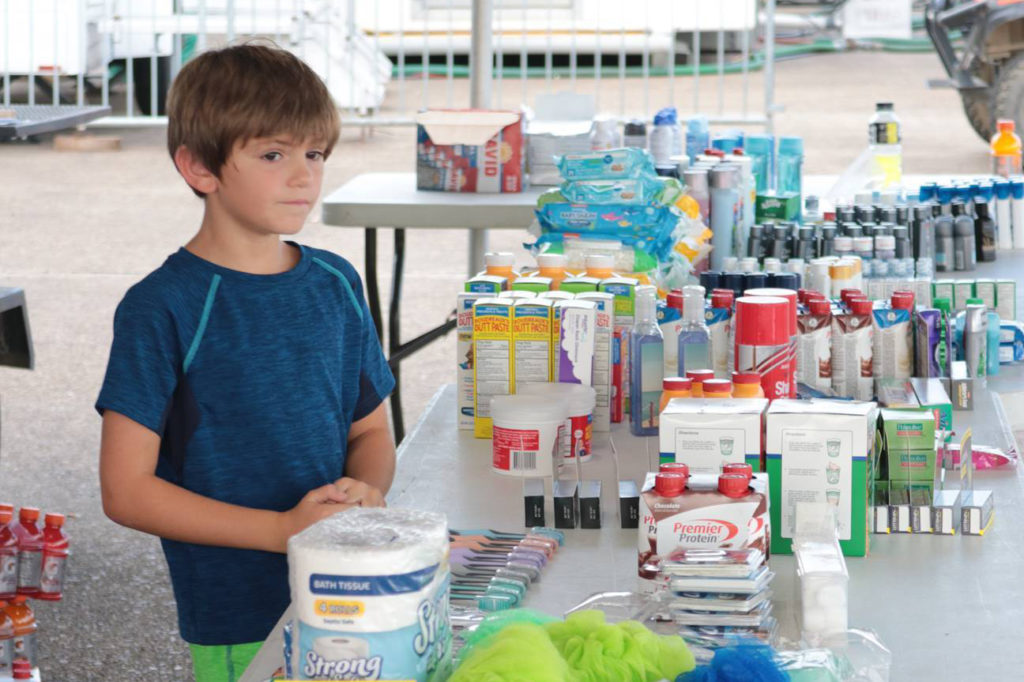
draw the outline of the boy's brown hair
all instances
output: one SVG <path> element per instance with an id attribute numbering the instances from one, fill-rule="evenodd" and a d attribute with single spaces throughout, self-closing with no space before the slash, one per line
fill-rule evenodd
<path id="1" fill-rule="evenodd" d="M 217 177 L 236 143 L 244 144 L 250 139 L 284 134 L 298 141 L 315 140 L 322 145 L 325 158 L 329 155 L 339 136 L 340 118 L 326 86 L 317 74 L 296 56 L 279 48 L 256 44 L 244 44 L 203 53 L 185 65 L 172 83 L 167 102 L 168 124 L 168 149 L 172 159 L 177 149 L 184 144 Z M 198 197 L 205 195 L 193 188 Z"/>

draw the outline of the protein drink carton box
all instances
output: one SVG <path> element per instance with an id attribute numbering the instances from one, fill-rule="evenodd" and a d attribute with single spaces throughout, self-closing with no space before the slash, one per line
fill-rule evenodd
<path id="1" fill-rule="evenodd" d="M 552 380 L 557 382 L 582 384 L 588 386 L 593 386 L 596 338 L 596 305 L 593 301 L 577 300 L 557 301 L 554 307 L 554 324 L 552 330 L 554 363 L 553 367 Z"/>
<path id="2" fill-rule="evenodd" d="M 748 463 L 754 471 L 762 470 L 763 443 L 762 439 L 764 413 L 770 401 L 762 398 L 736 399 L 698 399 L 672 399 L 661 414 L 659 424 L 660 462 L 684 462 L 692 474 L 716 474 L 722 470 L 722 465 L 730 463 Z"/>
<path id="3" fill-rule="evenodd" d="M 796 520 L 796 506 L 798 502 L 829 503 L 838 508 L 840 546 L 846 556 L 865 556 L 868 551 L 868 515 L 870 485 L 874 477 L 875 454 L 875 433 L 878 409 L 876 403 L 820 399 L 801 400 L 777 399 L 769 406 L 766 419 L 766 461 L 771 493 L 771 553 L 791 554 Z"/>
<path id="4" fill-rule="evenodd" d="M 610 431 L 610 413 L 612 394 L 613 354 L 614 296 L 611 294 L 599 292 L 577 294 L 577 300 L 588 301 L 595 303 L 596 322 L 595 349 L 593 375 L 593 384 L 596 394 L 596 403 L 593 427 L 595 431 L 604 432 Z"/>
<path id="5" fill-rule="evenodd" d="M 474 303 L 479 299 L 486 298 L 487 294 L 469 293 L 460 293 L 457 298 L 456 386 L 457 394 L 457 421 L 459 430 L 474 430 L 474 398 L 475 394 L 474 377 L 473 336 Z"/>
<path id="6" fill-rule="evenodd" d="M 769 506 L 766 475 L 756 472 L 740 496 L 731 496 L 719 491 L 717 475 L 690 475 L 684 490 L 658 490 L 656 473 L 649 473 L 642 487 L 639 504 L 638 553 L 639 592 L 651 594 L 668 588 L 668 576 L 660 570 L 661 561 L 680 549 L 742 550 L 755 547 L 768 556 Z"/>
<path id="7" fill-rule="evenodd" d="M 492 438 L 493 424 L 490 413 L 490 400 L 493 396 L 510 394 L 514 385 L 512 339 L 512 329 L 514 301 L 509 299 L 483 298 L 475 302 L 473 310 L 473 338 L 474 404 L 474 435 L 478 438 Z"/>
<path id="8" fill-rule="evenodd" d="M 553 301 L 546 299 L 516 300 L 513 310 L 513 362 L 514 392 L 518 392 L 518 387 L 526 383 L 546 383 L 551 381 L 551 376 L 553 357 L 553 339 L 552 335 L 554 323 Z"/>
<path id="9" fill-rule="evenodd" d="M 880 460 L 881 467 L 879 477 L 893 481 L 921 482 L 930 484 L 934 481 L 936 472 L 936 447 L 935 442 L 936 426 L 934 413 L 928 409 L 891 409 L 885 408 L 880 411 L 879 427 L 884 455 Z"/>
<path id="10" fill-rule="evenodd" d="M 515 193 L 523 192 L 525 177 L 525 118 L 520 111 L 468 110 L 428 110 L 417 114 L 417 189 L 450 192 Z"/>

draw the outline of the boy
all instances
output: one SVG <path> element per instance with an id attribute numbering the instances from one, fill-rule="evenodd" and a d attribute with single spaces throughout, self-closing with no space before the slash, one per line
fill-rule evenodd
<path id="1" fill-rule="evenodd" d="M 114 338 L 105 380 L 96 405 L 103 418 L 100 471 L 104 511 L 114 522 L 160 536 L 169 567 L 182 637 L 190 644 L 197 682 L 235 682 L 289 603 L 286 540 L 316 521 L 354 505 L 382 505 L 394 473 L 395 455 L 383 402 L 394 386 L 353 266 L 339 256 L 279 239 L 299 232 L 320 192 L 324 162 L 339 137 L 339 117 L 324 84 L 304 63 L 285 51 L 254 44 L 207 52 L 185 65 L 173 84 L 168 100 L 168 149 L 179 173 L 205 204 L 203 222 L 193 238 L 126 294 L 115 314 Z"/>

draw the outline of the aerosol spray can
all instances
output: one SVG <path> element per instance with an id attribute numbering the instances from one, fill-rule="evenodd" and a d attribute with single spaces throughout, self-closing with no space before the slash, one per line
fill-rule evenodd
<path id="1" fill-rule="evenodd" d="M 762 387 L 767 398 L 772 399 L 788 397 L 795 382 L 793 367 L 793 347 L 791 343 L 790 302 L 784 298 L 761 296 L 745 296 L 736 300 L 736 330 L 735 367 L 738 372 L 758 372 L 762 378 Z"/>
<path id="2" fill-rule="evenodd" d="M 739 175 L 737 166 L 729 164 L 720 164 L 709 172 L 709 181 L 711 197 L 711 224 L 712 236 L 711 269 L 722 269 L 725 258 L 732 256 L 732 249 L 739 222 Z"/>
<path id="3" fill-rule="evenodd" d="M 987 360 L 987 331 L 988 322 L 986 305 L 970 304 L 966 308 L 964 326 L 964 356 L 967 366 L 968 376 L 982 378 L 986 376 Z"/>
<path id="4" fill-rule="evenodd" d="M 798 323 L 798 292 L 799 284 L 797 283 L 791 287 L 783 285 L 781 287 L 753 289 L 747 290 L 744 295 L 748 297 L 752 296 L 759 297 L 773 297 L 785 299 L 788 304 L 787 319 L 791 349 L 790 356 L 792 366 L 790 370 L 792 381 L 789 387 L 787 397 L 795 398 L 797 394 L 796 377 L 798 373 L 798 340 L 799 336 Z"/>

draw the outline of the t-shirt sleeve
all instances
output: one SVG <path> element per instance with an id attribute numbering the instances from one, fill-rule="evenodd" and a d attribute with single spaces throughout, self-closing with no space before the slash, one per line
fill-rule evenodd
<path id="1" fill-rule="evenodd" d="M 361 371 L 359 379 L 359 393 L 353 416 L 353 421 L 358 421 L 373 412 L 393 390 L 396 382 L 381 347 L 380 341 L 364 296 L 362 282 L 353 269 L 349 280 L 362 311 L 361 336 L 362 342 Z"/>
<path id="2" fill-rule="evenodd" d="M 168 407 L 177 382 L 177 368 L 182 366 L 176 332 L 170 312 L 136 291 L 130 290 L 115 312 L 113 341 L 104 381 L 95 407 L 101 415 L 108 409 L 122 414 L 162 436 Z"/>

